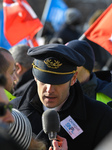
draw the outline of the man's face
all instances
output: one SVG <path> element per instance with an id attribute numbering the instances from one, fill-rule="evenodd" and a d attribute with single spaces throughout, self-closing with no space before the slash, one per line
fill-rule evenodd
<path id="1" fill-rule="evenodd" d="M 37 84 L 38 94 L 41 101 L 45 106 L 49 108 L 53 108 L 58 106 L 64 102 L 66 99 L 67 101 L 68 95 L 69 97 L 69 92 L 70 86 L 74 84 L 76 80 L 76 75 L 74 79 L 74 80 L 69 81 L 63 84 L 57 85 L 46 84 L 41 82 L 36 79 L 35 79 Z"/>
<path id="2" fill-rule="evenodd" d="M 14 122 L 14 119 L 9 109 L 6 109 L 6 113 L 2 116 L 0 116 L 0 121 L 4 122 L 5 123 L 10 123 Z M 5 94 L 3 87 L 0 87 L 0 106 L 2 102 L 3 103 L 7 105 L 8 103 L 9 105 L 9 101 L 6 95 Z M 0 108 L 1 109 L 1 105 Z M 0 111 L 1 113 L 1 110 Z"/>
<path id="3" fill-rule="evenodd" d="M 15 74 L 15 63 L 13 58 L 10 54 L 6 53 L 5 52 L 5 56 L 9 63 L 10 64 L 9 67 L 5 73 L 5 76 L 7 80 L 7 82 L 5 86 L 5 89 L 10 92 L 13 93 L 14 87 L 15 82 L 17 78 Z"/>

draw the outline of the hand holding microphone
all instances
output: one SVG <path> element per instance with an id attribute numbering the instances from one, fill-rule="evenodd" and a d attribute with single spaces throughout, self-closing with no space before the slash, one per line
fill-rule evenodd
<path id="1" fill-rule="evenodd" d="M 54 150 L 68 150 L 67 142 L 65 138 L 63 138 L 58 135 L 57 136 L 58 141 L 54 140 L 52 141 L 53 149 Z M 52 150 L 52 147 L 50 147 L 49 150 Z M 59 148 L 59 146 L 60 146 L 60 147 Z"/>
<path id="2" fill-rule="evenodd" d="M 48 137 L 49 139 L 52 143 L 53 148 L 51 147 L 50 146 L 49 150 L 66 150 L 68 149 L 67 144 L 67 143 L 66 139 L 61 137 L 58 135 L 57 134 L 60 130 L 60 121 L 59 114 L 54 110 L 47 110 L 43 113 L 42 118 L 42 123 L 43 129 L 46 134 L 48 134 Z"/>

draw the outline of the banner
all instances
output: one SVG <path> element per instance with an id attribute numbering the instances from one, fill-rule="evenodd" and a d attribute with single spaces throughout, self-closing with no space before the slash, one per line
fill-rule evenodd
<path id="1" fill-rule="evenodd" d="M 112 3 L 100 16 L 90 27 L 84 34 L 88 40 L 89 39 L 91 41 L 92 41 L 96 43 L 102 47 L 106 50 L 111 54 L 112 54 Z"/>
<path id="2" fill-rule="evenodd" d="M 5 37 L 6 37 L 8 41 L 11 45 L 12 46 L 16 44 L 23 39 L 29 37 L 33 38 L 33 37 L 43 26 L 39 19 L 31 7 L 26 0 L 3 0 L 3 4 L 4 18 L 4 31 Z"/>
<path id="3" fill-rule="evenodd" d="M 66 11 L 68 7 L 63 0 L 47 0 L 44 10 L 42 17 L 42 22 L 47 21 L 51 23 L 55 31 L 58 31 L 60 27 L 65 21 L 65 11 Z"/>

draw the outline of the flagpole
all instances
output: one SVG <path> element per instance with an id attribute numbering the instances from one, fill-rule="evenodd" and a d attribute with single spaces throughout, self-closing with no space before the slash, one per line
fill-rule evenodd
<path id="1" fill-rule="evenodd" d="M 37 37 L 41 37 L 43 32 L 44 27 L 46 20 L 47 15 L 49 10 L 50 5 L 52 0 L 47 0 L 45 4 L 44 10 L 42 14 L 41 21 L 43 25 L 43 28 L 37 33 Z"/>
<path id="2" fill-rule="evenodd" d="M 82 34 L 80 38 L 77 40 L 84 40 L 86 36 L 84 35 L 86 34 Z"/>

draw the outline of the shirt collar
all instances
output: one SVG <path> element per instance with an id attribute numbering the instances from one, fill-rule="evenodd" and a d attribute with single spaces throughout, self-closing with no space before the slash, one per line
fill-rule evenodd
<path id="1" fill-rule="evenodd" d="M 47 107 L 43 105 L 43 110 L 45 111 L 49 109 L 56 110 L 54 111 L 59 111 L 65 102 L 66 100 L 64 102 L 57 107 L 51 108 L 47 108 Z"/>

